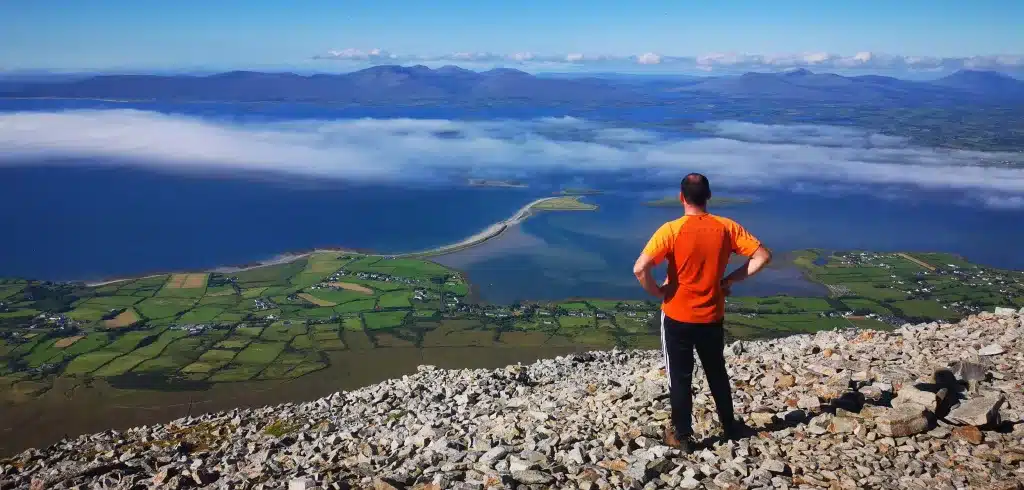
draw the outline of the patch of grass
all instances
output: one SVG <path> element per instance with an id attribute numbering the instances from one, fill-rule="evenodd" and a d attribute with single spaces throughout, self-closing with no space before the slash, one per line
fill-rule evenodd
<path id="1" fill-rule="evenodd" d="M 947 320 L 956 318 L 959 316 L 955 311 L 947 309 L 934 300 L 907 300 L 903 301 L 896 301 L 889 304 L 893 307 L 902 312 L 902 316 L 910 318 L 921 318 L 933 320 Z"/>
<path id="2" fill-rule="evenodd" d="M 245 337 L 232 337 L 217 343 L 215 347 L 219 349 L 223 349 L 238 350 L 243 348 L 249 344 L 252 341 L 251 338 Z"/>
<path id="3" fill-rule="evenodd" d="M 263 432 L 268 435 L 279 438 L 292 432 L 301 427 L 301 425 L 296 423 L 291 422 L 280 419 L 278 419 L 264 428 Z"/>
<path id="4" fill-rule="evenodd" d="M 82 307 L 93 308 L 103 310 L 117 309 L 129 307 L 144 299 L 137 296 L 97 296 L 85 300 L 76 306 Z"/>
<path id="5" fill-rule="evenodd" d="M 368 298 L 367 294 L 361 292 L 344 289 L 317 289 L 307 292 L 311 295 L 320 300 L 337 305 L 344 303 Z"/>
<path id="6" fill-rule="evenodd" d="M 244 271 L 227 274 L 236 278 L 236 282 L 241 285 L 248 284 L 257 284 L 264 286 L 271 284 L 286 284 L 291 277 L 301 272 L 305 267 L 307 263 L 307 258 L 302 258 L 291 262 L 256 268 Z"/>
<path id="7" fill-rule="evenodd" d="M 379 304 L 381 308 L 409 308 L 412 306 L 410 302 L 411 294 L 407 291 L 395 291 L 393 292 L 388 292 L 381 295 L 379 299 Z"/>
<path id="8" fill-rule="evenodd" d="M 131 370 L 138 365 L 151 358 L 145 356 L 132 353 L 115 358 L 100 368 L 93 372 L 93 376 L 104 377 L 117 376 L 125 373 Z"/>
<path id="9" fill-rule="evenodd" d="M 264 342 L 252 342 L 241 351 L 234 359 L 234 363 L 241 364 L 270 364 L 279 355 L 286 345 L 284 342 L 276 342 L 272 343 Z"/>
<path id="10" fill-rule="evenodd" d="M 373 310 L 377 300 L 369 299 L 364 299 L 362 300 L 351 301 L 334 306 L 334 311 L 340 314 L 351 313 L 368 312 Z"/>
<path id="11" fill-rule="evenodd" d="M 290 345 L 294 349 L 302 351 L 303 350 L 308 350 L 313 348 L 313 345 L 311 339 L 308 335 L 304 334 L 297 336 L 292 340 Z"/>
<path id="12" fill-rule="evenodd" d="M 246 381 L 253 378 L 262 370 L 262 366 L 240 365 L 230 364 L 221 368 L 209 377 L 210 381 L 215 382 L 233 382 Z"/>
<path id="13" fill-rule="evenodd" d="M 200 306 L 191 309 L 179 317 L 178 322 L 184 324 L 203 324 L 212 322 L 216 317 L 222 313 L 224 309 L 219 307 L 205 306 Z"/>
<path id="14" fill-rule="evenodd" d="M 559 307 L 567 311 L 590 311 L 589 305 L 585 302 L 566 302 L 564 303 L 557 303 Z"/>
<path id="15" fill-rule="evenodd" d="M 596 320 L 592 317 L 583 317 L 563 316 L 559 316 L 558 319 L 559 325 L 563 328 L 567 328 L 571 329 L 576 328 L 581 328 L 594 326 Z"/>
<path id="16" fill-rule="evenodd" d="M 235 358 L 236 354 L 235 351 L 215 349 L 210 349 L 203 353 L 199 358 L 200 361 L 209 362 L 228 362 Z"/>
<path id="17" fill-rule="evenodd" d="M 295 378 L 326 368 L 327 364 L 323 362 L 318 362 L 316 363 L 303 363 L 295 366 L 288 374 L 289 378 Z"/>
<path id="18" fill-rule="evenodd" d="M 345 317 L 342 321 L 342 325 L 343 329 L 347 330 L 356 331 L 364 331 L 364 325 L 362 319 L 359 317 Z"/>
<path id="19" fill-rule="evenodd" d="M 233 330 L 236 335 L 255 338 L 260 336 L 264 328 L 265 327 L 237 327 Z"/>
<path id="20" fill-rule="evenodd" d="M 397 311 L 393 312 L 371 312 L 363 314 L 364 319 L 367 329 L 373 330 L 393 328 L 401 326 L 409 312 L 403 311 Z"/>
<path id="21" fill-rule="evenodd" d="M 141 314 L 147 318 L 153 319 L 168 318 L 173 317 L 191 308 L 195 301 L 190 299 L 163 297 L 153 297 L 145 300 L 137 304 L 136 308 Z"/>
<path id="22" fill-rule="evenodd" d="M 263 340 L 274 342 L 287 342 L 291 340 L 296 336 L 305 333 L 307 329 L 305 324 L 295 322 L 287 326 L 282 322 L 278 322 L 271 325 L 264 330 L 260 338 Z"/>
<path id="23" fill-rule="evenodd" d="M 75 375 L 91 373 L 113 359 L 119 357 L 122 353 L 106 350 L 81 354 L 73 359 L 64 370 L 64 375 Z"/>
<path id="24" fill-rule="evenodd" d="M 101 309 L 86 307 L 79 307 L 67 313 L 67 316 L 72 319 L 82 322 L 90 323 L 98 321 L 110 311 L 110 309 Z"/>
<path id="25" fill-rule="evenodd" d="M 148 331 L 134 331 L 132 332 L 127 332 L 115 339 L 106 349 L 107 350 L 123 354 L 130 352 L 135 349 L 138 345 L 146 339 L 154 336 L 160 332 Z"/>

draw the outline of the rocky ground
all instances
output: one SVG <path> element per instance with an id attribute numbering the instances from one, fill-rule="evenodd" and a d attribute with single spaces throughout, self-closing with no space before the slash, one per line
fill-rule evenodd
<path id="1" fill-rule="evenodd" d="M 496 370 L 439 370 L 423 365 L 416 374 L 309 402 L 204 415 L 153 426 L 82 436 L 0 461 L 0 488 L 374 488 L 471 489 L 494 488 L 923 488 L 1021 488 L 1024 473 L 1024 313 L 1001 309 L 952 324 L 907 325 L 893 332 L 845 331 L 732 344 L 727 349 L 737 411 L 752 428 L 749 437 L 732 443 L 718 440 L 713 404 L 705 386 L 696 386 L 695 419 L 699 433 L 709 439 L 693 454 L 683 454 L 662 444 L 663 427 L 670 413 L 659 351 L 621 351 L 586 353 Z"/>

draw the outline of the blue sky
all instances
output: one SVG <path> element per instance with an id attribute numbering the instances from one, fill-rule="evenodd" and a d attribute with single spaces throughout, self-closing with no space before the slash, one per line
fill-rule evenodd
<path id="1" fill-rule="evenodd" d="M 0 71 L 39 69 L 64 70 L 290 68 L 317 70 L 346 70 L 384 61 L 442 63 L 452 60 L 485 64 L 507 64 L 518 60 L 535 68 L 600 69 L 637 67 L 688 71 L 700 56 L 718 52 L 702 71 L 733 67 L 783 66 L 806 63 L 880 70 L 920 66 L 948 68 L 975 58 L 995 67 L 1020 68 L 1024 51 L 1024 2 L 1003 0 L 796 1 L 792 0 L 692 2 L 685 1 L 525 0 L 346 1 L 192 0 L 34 0 L 0 2 Z M 372 49 L 380 49 L 385 56 L 370 55 Z M 1012 55 L 1002 58 L 977 58 L 992 55 Z"/>

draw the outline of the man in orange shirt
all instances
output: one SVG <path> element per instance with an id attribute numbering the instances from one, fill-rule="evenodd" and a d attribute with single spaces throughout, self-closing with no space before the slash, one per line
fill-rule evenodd
<path id="1" fill-rule="evenodd" d="M 683 216 L 661 226 L 651 238 L 634 265 L 634 274 L 648 293 L 662 300 L 661 332 L 666 374 L 669 378 L 672 413 L 671 426 L 666 429 L 666 442 L 671 446 L 689 451 L 694 448 L 692 422 L 692 377 L 694 369 L 694 348 L 698 353 L 707 378 L 726 437 L 730 439 L 738 438 L 741 425 L 734 419 L 731 391 L 724 356 L 724 334 L 725 298 L 730 292 L 731 285 L 757 274 L 771 259 L 771 252 L 734 220 L 707 213 L 706 204 L 711 195 L 708 179 L 701 174 L 691 173 L 681 181 L 680 199 L 685 212 Z M 668 260 L 667 280 L 660 287 L 654 280 L 651 269 L 665 260 Z M 730 256 L 734 253 L 749 257 L 745 264 L 723 278 Z"/>

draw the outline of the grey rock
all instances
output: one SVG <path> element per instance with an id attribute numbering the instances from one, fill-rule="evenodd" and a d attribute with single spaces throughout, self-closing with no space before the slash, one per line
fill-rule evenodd
<path id="1" fill-rule="evenodd" d="M 993 356 L 1001 354 L 1005 352 L 1004 348 L 998 344 L 990 344 L 985 346 L 978 350 L 978 354 L 984 356 Z"/>
<path id="2" fill-rule="evenodd" d="M 524 470 L 512 472 L 512 478 L 521 483 L 528 484 L 536 484 L 543 485 L 554 481 L 553 477 L 546 473 L 534 470 Z"/>
<path id="3" fill-rule="evenodd" d="M 678 486 L 681 488 L 691 490 L 700 488 L 702 486 L 701 482 L 693 478 L 693 476 L 684 476 L 684 478 L 679 482 Z"/>
<path id="4" fill-rule="evenodd" d="M 312 490 L 315 486 L 313 480 L 308 478 L 300 478 L 296 479 L 293 479 L 288 482 L 288 490 Z"/>
<path id="5" fill-rule="evenodd" d="M 915 408 L 911 405 L 897 409 L 893 409 L 875 419 L 876 427 L 878 432 L 883 435 L 893 437 L 904 437 L 909 436 L 923 432 L 928 429 L 928 420 L 923 411 Z"/>
<path id="6" fill-rule="evenodd" d="M 820 401 L 816 395 L 804 395 L 799 397 L 797 403 L 797 407 L 802 409 L 807 410 L 815 411 L 820 409 L 821 405 Z"/>
<path id="7" fill-rule="evenodd" d="M 786 469 L 786 465 L 782 461 L 771 459 L 765 459 L 760 468 L 764 470 L 774 474 L 780 474 L 785 473 Z"/>
<path id="8" fill-rule="evenodd" d="M 935 393 L 921 390 L 911 385 L 905 385 L 897 392 L 896 396 L 892 401 L 892 407 L 897 408 L 905 407 L 908 405 L 914 405 L 929 411 L 934 412 L 937 404 L 938 398 Z M 907 407 L 911 409 L 917 407 Z"/>
<path id="9" fill-rule="evenodd" d="M 502 446 L 498 446 L 490 449 L 480 456 L 479 461 L 483 463 L 491 463 L 504 457 L 508 454 L 508 449 Z"/>
<path id="10" fill-rule="evenodd" d="M 999 395 L 989 395 L 971 399 L 961 403 L 956 407 L 947 415 L 946 419 L 953 423 L 960 424 L 978 426 L 988 426 L 996 424 L 1000 422 L 999 409 L 1005 399 Z"/>
<path id="11" fill-rule="evenodd" d="M 995 307 L 993 314 L 996 316 L 1004 317 L 1008 317 L 1013 316 L 1016 312 L 1013 308 L 1003 307 Z"/>

